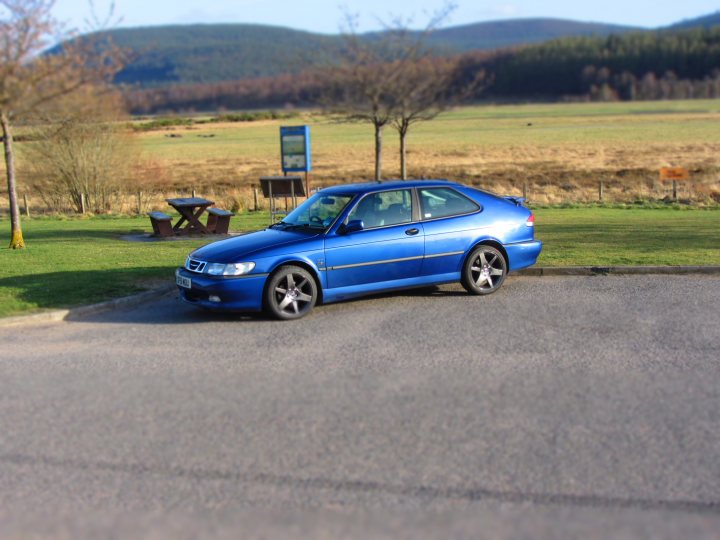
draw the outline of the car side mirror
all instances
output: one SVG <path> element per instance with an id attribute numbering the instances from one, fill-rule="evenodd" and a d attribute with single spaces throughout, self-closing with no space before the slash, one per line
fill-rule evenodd
<path id="1" fill-rule="evenodd" d="M 363 220 L 352 220 L 342 227 L 341 232 L 345 234 L 351 233 L 363 230 L 365 228 Z"/>

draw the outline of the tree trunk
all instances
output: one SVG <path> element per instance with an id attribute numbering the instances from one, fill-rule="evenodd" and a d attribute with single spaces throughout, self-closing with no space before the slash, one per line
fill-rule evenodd
<path id="1" fill-rule="evenodd" d="M 382 138 L 383 124 L 375 124 L 375 180 L 380 182 L 382 175 L 381 171 L 382 165 Z"/>
<path id="2" fill-rule="evenodd" d="M 407 171 L 406 148 L 406 139 L 408 130 L 406 126 L 402 126 L 398 131 L 400 136 L 400 150 L 401 180 L 407 180 Z"/>
<path id="3" fill-rule="evenodd" d="M 21 249 L 25 247 L 25 244 L 22 233 L 20 219 L 20 214 L 17 196 L 14 161 L 13 146 L 13 140 L 10 125 L 9 118 L 6 112 L 2 111 L 0 114 L 0 124 L 2 128 L 5 160 L 8 186 L 8 190 L 10 206 L 11 228 L 11 236 L 10 249 Z"/>

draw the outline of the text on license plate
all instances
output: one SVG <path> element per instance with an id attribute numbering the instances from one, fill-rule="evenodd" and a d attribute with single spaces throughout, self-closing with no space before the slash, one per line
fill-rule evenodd
<path id="1" fill-rule="evenodd" d="M 180 275 L 176 275 L 176 282 L 178 286 L 189 289 L 191 288 L 191 279 Z"/>

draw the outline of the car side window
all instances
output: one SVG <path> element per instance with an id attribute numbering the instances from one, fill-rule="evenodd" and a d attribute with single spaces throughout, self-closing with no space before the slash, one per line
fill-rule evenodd
<path id="1" fill-rule="evenodd" d="M 439 187 L 437 188 L 424 188 L 419 190 L 423 219 L 432 219 L 472 213 L 479 210 L 480 206 L 465 196 L 450 188 Z"/>
<path id="2" fill-rule="evenodd" d="M 404 189 L 370 194 L 362 198 L 348 216 L 348 221 L 363 220 L 365 229 L 412 222 L 412 195 L 410 189 Z"/>

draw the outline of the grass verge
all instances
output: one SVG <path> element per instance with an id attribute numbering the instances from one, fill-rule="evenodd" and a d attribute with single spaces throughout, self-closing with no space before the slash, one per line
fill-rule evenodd
<path id="1" fill-rule="evenodd" d="M 20 251 L 8 250 L 5 243 L 0 250 L 0 316 L 8 316 L 45 309 L 71 307 L 128 295 L 164 283 L 172 282 L 174 268 L 182 263 L 191 250 L 209 241 L 203 238 L 163 242 L 142 243 L 120 240 L 123 235 L 151 232 L 147 216 L 136 217 L 50 218 L 31 219 L 24 221 L 23 228 L 28 247 Z M 720 211 L 708 210 L 590 208 L 541 208 L 536 210 L 536 236 L 544 242 L 544 249 L 538 264 L 542 266 L 610 265 L 720 265 Z M 234 217 L 230 230 L 251 230 L 264 227 L 269 222 L 267 213 L 247 213 Z M 9 220 L 0 220 L 0 230 L 9 231 Z"/>

